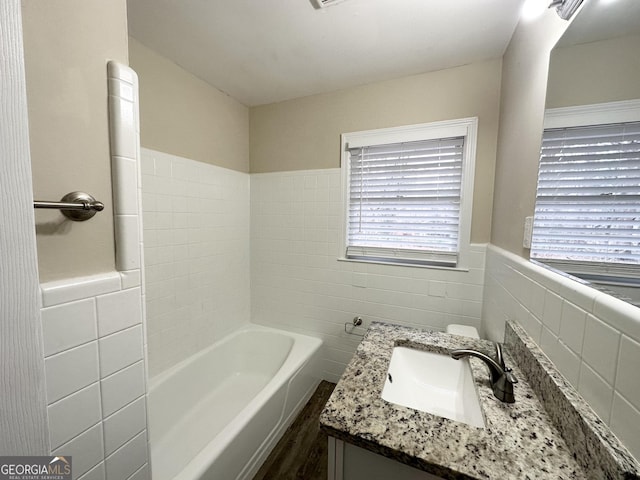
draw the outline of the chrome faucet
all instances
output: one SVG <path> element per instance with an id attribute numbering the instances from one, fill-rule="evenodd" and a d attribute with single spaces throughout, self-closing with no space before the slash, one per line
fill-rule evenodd
<path id="1" fill-rule="evenodd" d="M 511 373 L 511 369 L 505 366 L 501 343 L 495 343 L 496 355 L 496 360 L 482 352 L 470 349 L 460 349 L 451 351 L 450 356 L 457 360 L 469 356 L 476 357 L 483 361 L 489 367 L 491 385 L 495 397 L 506 403 L 514 403 L 515 401 L 513 390 L 513 384 L 517 383 L 515 376 Z"/>

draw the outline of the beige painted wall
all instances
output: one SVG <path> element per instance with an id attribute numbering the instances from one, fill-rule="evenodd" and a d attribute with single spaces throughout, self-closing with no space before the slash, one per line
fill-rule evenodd
<path id="1" fill-rule="evenodd" d="M 534 209 L 540 144 L 544 114 L 549 56 L 551 50 L 569 24 L 558 17 L 553 9 L 549 9 L 543 15 L 532 21 L 523 21 L 519 23 L 503 58 L 502 86 L 498 142 L 491 235 L 491 243 L 528 259 L 528 251 L 522 248 L 525 216 L 533 215 Z"/>
<path id="2" fill-rule="evenodd" d="M 231 97 L 211 86 L 145 46 L 133 38 L 129 38 L 130 66 L 138 73 L 140 89 L 141 145 L 144 147 L 243 172 L 249 172 L 249 109 Z"/>
<path id="3" fill-rule="evenodd" d="M 113 60 L 128 63 L 126 0 L 57 0 L 53 2 L 37 0 L 22 0 L 24 43 L 34 196 L 38 200 L 57 201 L 66 193 L 76 190 L 86 191 L 105 203 L 106 209 L 88 222 L 71 222 L 56 211 L 36 211 L 36 223 L 40 280 L 44 281 L 114 270 L 114 241 L 112 213 L 107 98 L 107 60 Z"/>
<path id="4" fill-rule="evenodd" d="M 640 99 L 640 35 L 632 35 L 607 40 L 555 49 L 551 56 L 549 71 L 549 80 L 546 104 L 547 108 L 565 107 L 634 99 Z"/>
<path id="5" fill-rule="evenodd" d="M 318 95 L 252 108 L 250 121 L 251 157 L 251 173 L 311 169 L 336 168 L 340 166 L 340 133 L 475 116 L 479 117 L 479 128 L 472 229 L 472 242 L 489 242 L 500 90 L 501 60 L 496 59 L 470 65 L 362 86 L 327 94 Z"/>

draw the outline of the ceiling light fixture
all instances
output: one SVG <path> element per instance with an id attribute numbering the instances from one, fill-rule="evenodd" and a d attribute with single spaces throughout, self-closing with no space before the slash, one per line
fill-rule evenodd
<path id="1" fill-rule="evenodd" d="M 311 0 L 312 5 L 317 9 L 320 9 L 340 3 L 345 0 Z"/>
<path id="2" fill-rule="evenodd" d="M 558 15 L 565 20 L 569 20 L 572 16 L 577 10 L 583 2 L 583 0 L 553 0 L 549 7 L 550 8 L 555 7 Z"/>
<path id="3" fill-rule="evenodd" d="M 530 21 L 534 20 L 539 17 L 544 13 L 546 5 L 544 0 L 526 0 L 521 9 L 520 13 L 522 20 L 526 21 Z"/>

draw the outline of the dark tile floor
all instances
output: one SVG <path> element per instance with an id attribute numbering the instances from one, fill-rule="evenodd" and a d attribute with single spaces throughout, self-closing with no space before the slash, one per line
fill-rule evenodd
<path id="1" fill-rule="evenodd" d="M 319 431 L 319 416 L 323 408 L 334 389 L 335 384 L 322 381 L 309 401 L 305 406 L 266 460 L 256 475 L 253 480 L 327 480 L 327 436 Z"/>

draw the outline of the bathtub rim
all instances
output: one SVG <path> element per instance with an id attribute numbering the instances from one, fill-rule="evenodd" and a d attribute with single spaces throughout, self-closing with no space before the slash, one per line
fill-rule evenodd
<path id="1" fill-rule="evenodd" d="M 203 349 L 184 359 L 175 365 L 164 371 L 148 379 L 148 387 L 147 394 L 150 395 L 169 379 L 174 375 L 187 368 L 190 364 L 195 362 L 215 348 L 231 341 L 236 337 L 244 333 L 255 331 L 269 332 L 277 334 L 290 336 L 294 338 L 294 346 L 296 338 L 302 341 L 310 339 L 317 340 L 320 347 L 323 343 L 323 340 L 315 336 L 297 333 L 286 330 L 269 327 L 258 324 L 247 322 L 237 329 L 226 333 L 224 337 Z"/>

